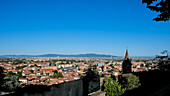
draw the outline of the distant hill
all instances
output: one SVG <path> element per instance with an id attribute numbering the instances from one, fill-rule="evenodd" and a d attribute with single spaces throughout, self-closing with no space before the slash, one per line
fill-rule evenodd
<path id="1" fill-rule="evenodd" d="M 82 54 L 74 55 L 70 55 L 56 54 L 51 54 L 37 55 L 0 55 L 0 57 L 118 57 L 116 56 L 111 55 L 99 54 L 89 53 L 87 54 Z"/>

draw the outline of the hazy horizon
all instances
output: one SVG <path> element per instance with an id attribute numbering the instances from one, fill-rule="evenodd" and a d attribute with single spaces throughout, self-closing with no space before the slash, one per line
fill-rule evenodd
<path id="1" fill-rule="evenodd" d="M 101 54 L 93 53 L 89 53 L 75 54 L 61 54 L 63 53 L 59 54 L 55 53 L 57 54 L 48 53 L 50 54 L 12 54 L 0 55 L 1 56 L 7 56 L 12 55 L 10 56 L 14 55 L 19 56 L 25 55 L 28 56 L 26 55 L 32 56 L 45 55 L 85 55 L 89 54 L 102 55 L 109 55 L 119 57 L 124 57 L 125 55 L 126 54 L 119 56 L 120 55 L 108 54 Z M 132 57 L 155 57 L 155 55 L 153 56 L 129 56 Z M 157 53 L 157 55 L 158 55 L 158 54 Z"/>

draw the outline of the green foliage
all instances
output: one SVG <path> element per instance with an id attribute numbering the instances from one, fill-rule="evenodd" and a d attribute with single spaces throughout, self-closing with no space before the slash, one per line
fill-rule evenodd
<path id="1" fill-rule="evenodd" d="M 83 72 L 84 70 L 84 72 L 88 70 L 85 68 L 84 68 Z"/>
<path id="2" fill-rule="evenodd" d="M 19 87 L 20 89 L 20 83 L 19 85 L 18 77 L 22 77 L 22 73 L 20 73 L 17 75 L 11 71 L 9 71 L 5 76 L 3 70 L 0 70 L 0 88 L 2 91 L 11 92 L 15 92 Z M 0 69 L 2 69 L 1 66 Z"/>
<path id="3" fill-rule="evenodd" d="M 31 73 L 34 73 L 34 70 L 30 70 Z"/>
<path id="4" fill-rule="evenodd" d="M 106 96 L 119 96 L 123 94 L 126 90 L 126 88 L 122 88 L 121 84 L 118 84 L 120 83 L 116 81 L 111 78 L 108 78 L 107 82 L 104 84 L 105 88 L 104 91 L 106 92 Z"/>
<path id="5" fill-rule="evenodd" d="M 38 61 L 40 60 L 36 61 L 30 60 L 34 63 L 39 63 L 48 62 L 50 61 Z"/>
<path id="6" fill-rule="evenodd" d="M 64 64 L 63 61 L 60 63 L 58 64 Z"/>
<path id="7" fill-rule="evenodd" d="M 12 92 L 16 91 L 19 87 L 20 89 L 20 85 L 18 81 L 18 77 L 14 75 L 14 76 L 9 77 L 5 77 L 4 80 L 4 82 L 2 86 L 3 90 L 3 91 Z"/>
<path id="8" fill-rule="evenodd" d="M 97 76 L 98 72 L 96 69 L 94 70 L 93 71 Z"/>
<path id="9" fill-rule="evenodd" d="M 63 74 L 60 72 L 56 75 L 56 78 L 64 78 Z"/>
<path id="10" fill-rule="evenodd" d="M 66 64 L 69 64 L 69 61 L 66 61 Z"/>
<path id="11" fill-rule="evenodd" d="M 42 66 L 38 66 L 35 64 L 30 66 L 31 67 L 40 67 Z"/>
<path id="12" fill-rule="evenodd" d="M 28 66 L 25 65 L 23 66 L 17 66 L 16 69 L 19 70 L 24 68 Z"/>
<path id="13" fill-rule="evenodd" d="M 97 69 L 97 65 L 93 65 L 93 69 Z"/>
<path id="14" fill-rule="evenodd" d="M 141 84 L 139 79 L 140 78 L 132 74 L 131 74 L 127 77 L 126 78 L 126 82 L 127 82 L 125 86 L 126 86 L 127 90 L 131 90 L 135 88 L 138 88 Z"/>
<path id="15" fill-rule="evenodd" d="M 18 78 L 23 78 L 22 73 L 23 72 L 19 72 L 18 74 Z"/>
<path id="16" fill-rule="evenodd" d="M 38 65 L 34 64 L 35 67 L 38 67 L 36 66 Z"/>
<path id="17" fill-rule="evenodd" d="M 9 77 L 10 77 L 14 75 L 16 75 L 11 71 L 10 71 L 5 75 Z"/>
<path id="18" fill-rule="evenodd" d="M 91 63 L 89 66 L 90 70 L 92 67 Z"/>
<path id="19" fill-rule="evenodd" d="M 56 66 L 56 62 L 54 61 L 52 61 L 54 65 L 55 66 Z"/>
<path id="20" fill-rule="evenodd" d="M 15 92 L 19 87 L 20 89 L 20 83 L 19 85 L 18 77 L 22 77 L 22 73 L 19 73 L 18 76 L 12 72 L 10 70 L 6 75 L 5 77 L 3 70 L 3 69 L 4 68 L 0 67 L 0 90 L 2 91 L 11 92 Z"/>
<path id="21" fill-rule="evenodd" d="M 86 76 L 81 75 L 80 74 L 80 79 L 82 79 Z"/>
<path id="22" fill-rule="evenodd" d="M 53 76 L 50 77 L 52 78 L 64 78 L 64 77 L 62 73 L 57 71 L 52 71 L 54 72 Z"/>
<path id="23" fill-rule="evenodd" d="M 56 70 L 52 72 L 55 74 L 57 74 L 59 72 Z"/>
<path id="24" fill-rule="evenodd" d="M 15 65 L 24 63 L 24 60 L 19 60 L 17 59 L 13 61 L 14 66 Z"/>
<path id="25" fill-rule="evenodd" d="M 109 72 L 110 73 L 114 70 L 112 69 L 107 71 Z"/>
<path id="26" fill-rule="evenodd" d="M 145 66 L 145 67 L 149 67 L 151 65 L 147 63 Z"/>
<path id="27" fill-rule="evenodd" d="M 78 65 L 75 66 L 78 67 Z"/>

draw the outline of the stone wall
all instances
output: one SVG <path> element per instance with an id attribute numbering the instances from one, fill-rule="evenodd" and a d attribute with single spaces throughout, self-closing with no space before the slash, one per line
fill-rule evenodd
<path id="1" fill-rule="evenodd" d="M 24 88 L 16 93 L 16 96 L 83 96 L 84 92 L 83 94 L 83 84 L 82 80 L 77 80 L 75 81 L 69 82 L 55 85 L 47 86 L 40 85 L 36 85 L 28 86 Z"/>

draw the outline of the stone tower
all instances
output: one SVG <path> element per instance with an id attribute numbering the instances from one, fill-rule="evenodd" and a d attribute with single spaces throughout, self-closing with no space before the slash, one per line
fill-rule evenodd
<path id="1" fill-rule="evenodd" d="M 123 69 L 122 67 L 123 71 L 123 74 L 130 73 L 131 73 L 131 67 L 132 65 L 129 57 L 128 50 L 126 50 L 126 53 L 125 58 L 122 65 Z"/>

